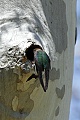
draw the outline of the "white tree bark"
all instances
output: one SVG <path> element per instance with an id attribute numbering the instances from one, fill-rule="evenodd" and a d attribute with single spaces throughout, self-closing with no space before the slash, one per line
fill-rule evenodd
<path id="1" fill-rule="evenodd" d="M 69 118 L 69 114 L 71 95 L 72 86 L 73 66 L 74 50 L 75 28 L 75 11 L 76 1 L 74 0 L 17 0 L 19 1 L 15 0 L 14 1 L 10 0 L 0 0 L 0 119 L 3 120 L 19 120 L 17 119 L 24 120 L 68 120 Z M 50 74 L 49 87 L 46 93 L 45 94 L 43 90 L 38 79 L 37 80 L 33 79 L 31 81 L 27 82 L 26 81 L 29 77 L 34 71 L 33 69 L 29 69 L 25 74 L 22 69 L 23 68 L 21 68 L 24 62 L 22 63 L 18 61 L 21 59 L 22 55 L 25 51 L 33 42 L 37 45 L 41 46 L 44 51 L 49 55 L 51 62 L 51 68 Z"/>

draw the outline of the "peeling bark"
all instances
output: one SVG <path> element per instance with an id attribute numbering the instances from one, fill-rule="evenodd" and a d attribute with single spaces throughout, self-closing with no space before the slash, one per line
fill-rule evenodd
<path id="1" fill-rule="evenodd" d="M 3 120 L 56 120 L 68 120 L 70 103 L 71 93 L 72 87 L 73 65 L 74 52 L 75 30 L 75 4 L 76 4 L 74 0 L 41 0 L 13 0 L 15 1 L 9 0 L 0 0 L 0 119 Z M 38 78 L 32 78 L 32 80 L 31 81 L 27 81 L 30 77 L 32 74 L 36 74 L 36 72 L 34 68 L 35 64 L 33 61 L 33 57 L 30 50 L 30 53 L 29 51 L 31 46 L 33 47 L 37 47 L 41 49 L 46 52 L 50 59 L 51 63 L 51 68 L 49 82 L 49 86 L 47 91 L 45 94 L 41 86 Z M 24 56 L 26 51 L 27 51 L 28 56 Z M 28 58 L 32 58 L 32 64 L 31 62 Z M 43 80 L 45 79 L 44 72 L 43 74 Z"/>

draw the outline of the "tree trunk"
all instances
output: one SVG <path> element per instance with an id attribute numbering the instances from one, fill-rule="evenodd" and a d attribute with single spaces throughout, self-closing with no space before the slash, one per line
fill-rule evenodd
<path id="1" fill-rule="evenodd" d="M 76 5 L 75 0 L 19 0 L 13 0 L 15 1 L 7 0 L 0 0 L 0 31 L 1 29 L 0 36 L 0 120 L 68 120 L 69 118 L 69 113 L 71 96 L 72 84 L 73 68 L 74 50 L 75 28 L 75 7 Z M 22 54 L 24 54 L 25 50 L 29 48 L 33 43 L 37 45 L 43 49 L 48 55 L 50 57 L 51 65 L 51 66 L 48 91 L 44 92 L 40 84 L 39 79 L 33 79 L 30 81 L 26 82 L 26 81 L 30 76 L 31 74 L 35 73 L 34 68 L 31 67 L 31 65 L 28 60 L 24 60 Z M 29 70 L 28 67 L 25 68 L 25 61 L 27 61 L 27 66 L 29 65 Z M 43 75 L 43 76 L 45 80 L 44 73 Z"/>

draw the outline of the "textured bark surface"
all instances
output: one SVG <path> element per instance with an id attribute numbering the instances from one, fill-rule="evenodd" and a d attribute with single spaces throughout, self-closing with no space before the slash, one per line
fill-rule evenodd
<path id="1" fill-rule="evenodd" d="M 75 0 L 36 0 L 17 0 L 19 1 L 15 0 L 14 1 L 10 0 L 0 0 L 0 16 L 1 14 L 0 23 L 0 45 L 1 43 L 0 50 L 0 120 L 68 120 L 71 95 L 72 84 L 73 68 L 74 49 L 75 29 Z M 32 79 L 31 81 L 27 82 L 26 81 L 34 71 L 34 69 L 30 68 L 29 71 L 25 72 L 21 69 L 21 65 L 23 65 L 22 63 L 18 63 L 18 60 L 22 58 L 21 54 L 23 54 L 25 50 L 29 47 L 32 42 L 35 42 L 35 44 L 40 45 L 44 51 L 48 54 L 51 60 L 52 68 L 50 72 L 49 88 L 45 94 L 43 90 L 38 79 Z M 57 59 L 54 59 L 56 55 Z"/>

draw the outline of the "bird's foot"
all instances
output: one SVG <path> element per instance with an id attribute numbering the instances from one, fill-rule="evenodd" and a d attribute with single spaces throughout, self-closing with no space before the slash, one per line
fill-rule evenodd
<path id="1" fill-rule="evenodd" d="M 26 82 L 29 81 L 34 78 L 37 79 L 38 77 L 38 75 L 36 75 L 33 73 L 27 80 Z"/>

